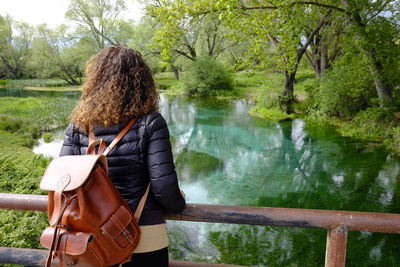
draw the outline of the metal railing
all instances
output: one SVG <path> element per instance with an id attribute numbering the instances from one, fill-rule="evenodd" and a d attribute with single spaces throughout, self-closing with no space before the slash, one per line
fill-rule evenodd
<path id="1" fill-rule="evenodd" d="M 385 233 L 400 234 L 400 214 L 358 212 L 327 210 L 305 209 L 280 208 L 237 206 L 194 204 L 187 204 L 186 209 L 180 214 L 166 214 L 166 220 L 173 220 L 239 224 L 292 227 L 315 228 L 319 228 L 328 230 L 326 246 L 325 267 L 344 267 L 345 263 L 348 231 L 380 232 Z M 30 210 L 41 211 L 47 211 L 47 196 L 37 195 L 31 195 L 9 194 L 0 193 L 0 209 Z M 205 263 L 200 263 L 172 261 L 170 266 L 235 266 L 233 265 L 220 265 Z M 1 253 L 7 249 L 10 256 L 12 248 L 0 248 L 0 263 L 7 263 L 2 261 L 5 253 Z M 16 258 L 22 253 L 18 254 L 18 249 L 14 249 Z M 41 266 L 37 260 L 37 266 Z M 36 259 L 41 258 L 36 255 Z M 33 250 L 23 250 L 26 251 L 35 251 Z"/>

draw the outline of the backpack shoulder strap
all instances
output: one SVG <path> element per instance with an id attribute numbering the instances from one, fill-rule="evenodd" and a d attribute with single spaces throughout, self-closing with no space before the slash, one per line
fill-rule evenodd
<path id="1" fill-rule="evenodd" d="M 150 183 L 149 183 L 144 194 L 140 200 L 140 201 L 138 205 L 134 214 L 134 218 L 139 224 L 139 220 L 145 204 L 150 188 Z"/>
<path id="2" fill-rule="evenodd" d="M 129 122 L 121 131 L 112 142 L 106 149 L 102 154 L 106 156 L 115 146 L 129 130 L 134 123 L 136 122 L 136 118 L 134 118 L 129 121 Z"/>
<path id="3" fill-rule="evenodd" d="M 115 146 L 123 137 L 129 130 L 134 123 L 136 122 L 136 118 L 132 118 L 128 123 L 115 138 L 110 144 L 104 151 L 102 154 L 106 156 Z M 90 128 L 89 133 L 89 144 L 93 144 L 95 140 L 95 138 L 93 128 Z M 101 147 L 99 148 L 100 154 L 104 148 L 105 147 Z M 100 142 L 103 143 L 105 142 Z"/>

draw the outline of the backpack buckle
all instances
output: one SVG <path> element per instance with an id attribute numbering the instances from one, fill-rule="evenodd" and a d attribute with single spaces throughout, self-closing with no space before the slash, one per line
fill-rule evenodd
<path id="1" fill-rule="evenodd" d="M 129 231 L 125 228 L 121 233 L 122 237 L 131 243 L 133 242 L 133 240 L 132 236 Z"/>

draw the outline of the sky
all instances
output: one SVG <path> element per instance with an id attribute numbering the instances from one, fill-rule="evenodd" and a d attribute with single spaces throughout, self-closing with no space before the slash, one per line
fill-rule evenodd
<path id="1" fill-rule="evenodd" d="M 43 23 L 47 23 L 49 27 L 53 28 L 60 24 L 68 22 L 67 21 L 64 16 L 70 0 L 0 0 L 0 15 L 4 15 L 8 14 L 14 18 L 15 20 L 27 22 L 31 25 L 38 25 Z M 133 19 L 138 22 L 143 13 L 137 0 L 125 0 L 127 10 L 122 14 L 122 18 L 127 19 Z"/>

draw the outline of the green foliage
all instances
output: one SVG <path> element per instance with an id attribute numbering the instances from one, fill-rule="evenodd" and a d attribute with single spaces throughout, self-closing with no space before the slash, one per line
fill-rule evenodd
<path id="1" fill-rule="evenodd" d="M 279 81 L 278 83 L 282 81 L 282 75 L 274 73 L 265 73 L 265 71 L 241 71 L 235 73 L 234 78 L 235 90 L 239 91 L 241 95 L 246 96 L 256 96 L 260 90 L 264 90 L 265 88 L 263 85 L 268 81 L 274 82 Z"/>
<path id="2" fill-rule="evenodd" d="M 165 90 L 173 90 L 180 86 L 178 86 L 179 80 L 176 80 L 173 73 L 171 72 L 165 72 L 161 73 L 157 73 L 155 76 L 155 79 L 157 86 L 158 89 Z"/>
<path id="3" fill-rule="evenodd" d="M 39 188 L 39 183 L 45 169 L 49 162 L 49 159 L 39 156 L 35 156 L 30 151 L 30 159 L 26 158 L 22 160 L 19 153 L 19 148 L 12 154 L 9 152 L 0 154 L 0 192 L 5 193 L 32 194 L 44 194 L 45 192 Z M 11 247 L 34 248 L 39 248 L 39 237 L 42 230 L 48 225 L 46 213 L 40 212 L 14 211 L 0 210 L 0 243 L 4 246 Z M 0 145 L 3 152 L 6 148 L 1 143 Z"/>
<path id="4" fill-rule="evenodd" d="M 399 157 L 400 157 L 400 126 L 398 126 L 392 128 L 389 134 L 390 138 L 389 138 L 385 140 L 385 144 L 389 151 L 393 154 Z"/>
<path id="5" fill-rule="evenodd" d="M 71 0 L 67 11 L 65 15 L 68 19 L 74 21 L 79 25 L 78 30 L 86 36 L 91 36 L 90 40 L 96 46 L 96 50 L 101 49 L 110 44 L 114 44 L 118 43 L 118 38 L 114 38 L 123 36 L 121 34 L 114 36 L 112 34 L 117 32 L 118 26 L 123 26 L 118 24 L 118 15 L 126 8 L 124 0 L 104 0 L 100 2 L 96 0 Z"/>
<path id="6" fill-rule="evenodd" d="M 183 74 L 182 77 L 183 87 L 186 93 L 190 95 L 208 96 L 217 94 L 218 91 L 227 90 L 233 90 L 233 73 L 225 68 L 224 66 L 213 59 L 209 57 L 202 57 L 193 62 Z"/>
<path id="7" fill-rule="evenodd" d="M 36 76 L 40 78 L 52 78 L 56 77 L 65 81 L 69 84 L 74 85 L 80 84 L 83 73 L 85 63 L 95 51 L 84 39 L 71 41 L 72 38 L 66 25 L 61 25 L 54 29 L 49 29 L 46 24 L 38 26 L 38 36 L 33 43 L 33 59 L 32 63 L 36 71 Z"/>
<path id="8" fill-rule="evenodd" d="M 281 108 L 267 108 L 260 106 L 254 106 L 249 112 L 250 115 L 256 116 L 270 120 L 275 121 L 279 121 L 293 119 L 295 118 L 295 114 L 288 114 L 280 109 Z"/>
<path id="9" fill-rule="evenodd" d="M 374 90 L 374 84 L 369 72 L 367 64 L 361 55 L 354 54 L 345 56 L 338 60 L 331 70 L 326 73 L 321 82 L 320 87 L 310 91 L 310 95 L 312 100 L 312 107 L 329 116 L 334 116 L 342 118 L 351 118 L 358 112 L 364 109 L 373 103 L 373 98 L 377 96 Z"/>
<path id="10" fill-rule="evenodd" d="M 12 155 L 9 153 L 2 153 L 0 156 L 0 192 L 14 193 L 29 194 L 44 194 L 43 190 L 39 189 L 39 183 L 42 176 L 45 168 L 50 160 L 42 156 L 31 154 L 31 159 L 21 160 L 18 156 L 18 154 Z"/>
<path id="11" fill-rule="evenodd" d="M 53 134 L 48 132 L 43 134 L 43 138 L 45 143 L 50 143 L 53 139 Z"/>
<path id="12" fill-rule="evenodd" d="M 30 67 L 29 66 L 32 52 L 31 43 L 33 39 L 33 27 L 23 22 L 16 21 L 8 15 L 4 17 L 0 16 L 0 68 L 6 77 L 16 79 L 28 76 Z"/>
<path id="13" fill-rule="evenodd" d="M 277 110 L 286 111 L 284 106 L 281 105 L 281 95 L 282 95 L 281 91 L 276 88 L 272 88 L 265 86 L 263 86 L 263 90 L 260 90 L 256 98 L 257 104 L 257 106 L 263 107 L 267 109 L 272 109 Z"/>
<path id="14" fill-rule="evenodd" d="M 1 130 L 16 134 L 24 139 L 24 146 L 31 147 L 39 136 L 41 131 L 53 129 L 67 124 L 69 115 L 76 103 L 75 99 L 59 97 L 55 98 L 46 97 L 38 98 L 30 97 L 26 98 L 8 97 L 0 97 L 0 130 Z"/>
<path id="15" fill-rule="evenodd" d="M 0 78 L 0 87 L 6 86 L 9 81 L 10 80 L 1 80 Z"/>
<path id="16" fill-rule="evenodd" d="M 47 214 L 43 212 L 21 211 L 16 211 L 0 210 L 0 242 L 3 246 L 7 247 L 24 248 L 41 248 L 39 241 L 40 234 L 47 225 L 48 227 Z"/>
<path id="17" fill-rule="evenodd" d="M 340 126 L 338 131 L 344 136 L 349 136 L 355 138 L 372 141 L 383 141 L 388 135 L 388 130 L 392 127 L 394 122 L 387 112 L 380 108 L 368 108 L 368 109 L 358 112 L 355 116 L 351 121 L 343 121 L 339 122 Z"/>
<path id="18" fill-rule="evenodd" d="M 360 44 L 368 48 L 372 48 L 375 52 L 376 59 L 381 63 L 384 71 L 383 76 L 388 86 L 395 87 L 400 85 L 400 45 L 395 43 L 396 37 L 400 36 L 400 28 L 397 20 L 396 22 L 394 17 L 378 16 L 373 19 L 373 21 L 367 25 L 366 32 L 366 42 Z"/>
<path id="19" fill-rule="evenodd" d="M 286 106 L 281 104 L 282 92 L 281 88 L 282 80 L 282 75 L 277 73 L 269 74 L 267 81 L 263 82 L 263 84 L 257 93 L 256 98 L 256 106 L 251 109 L 249 113 L 252 115 L 272 120 L 284 120 L 293 117 L 286 114 Z"/>

